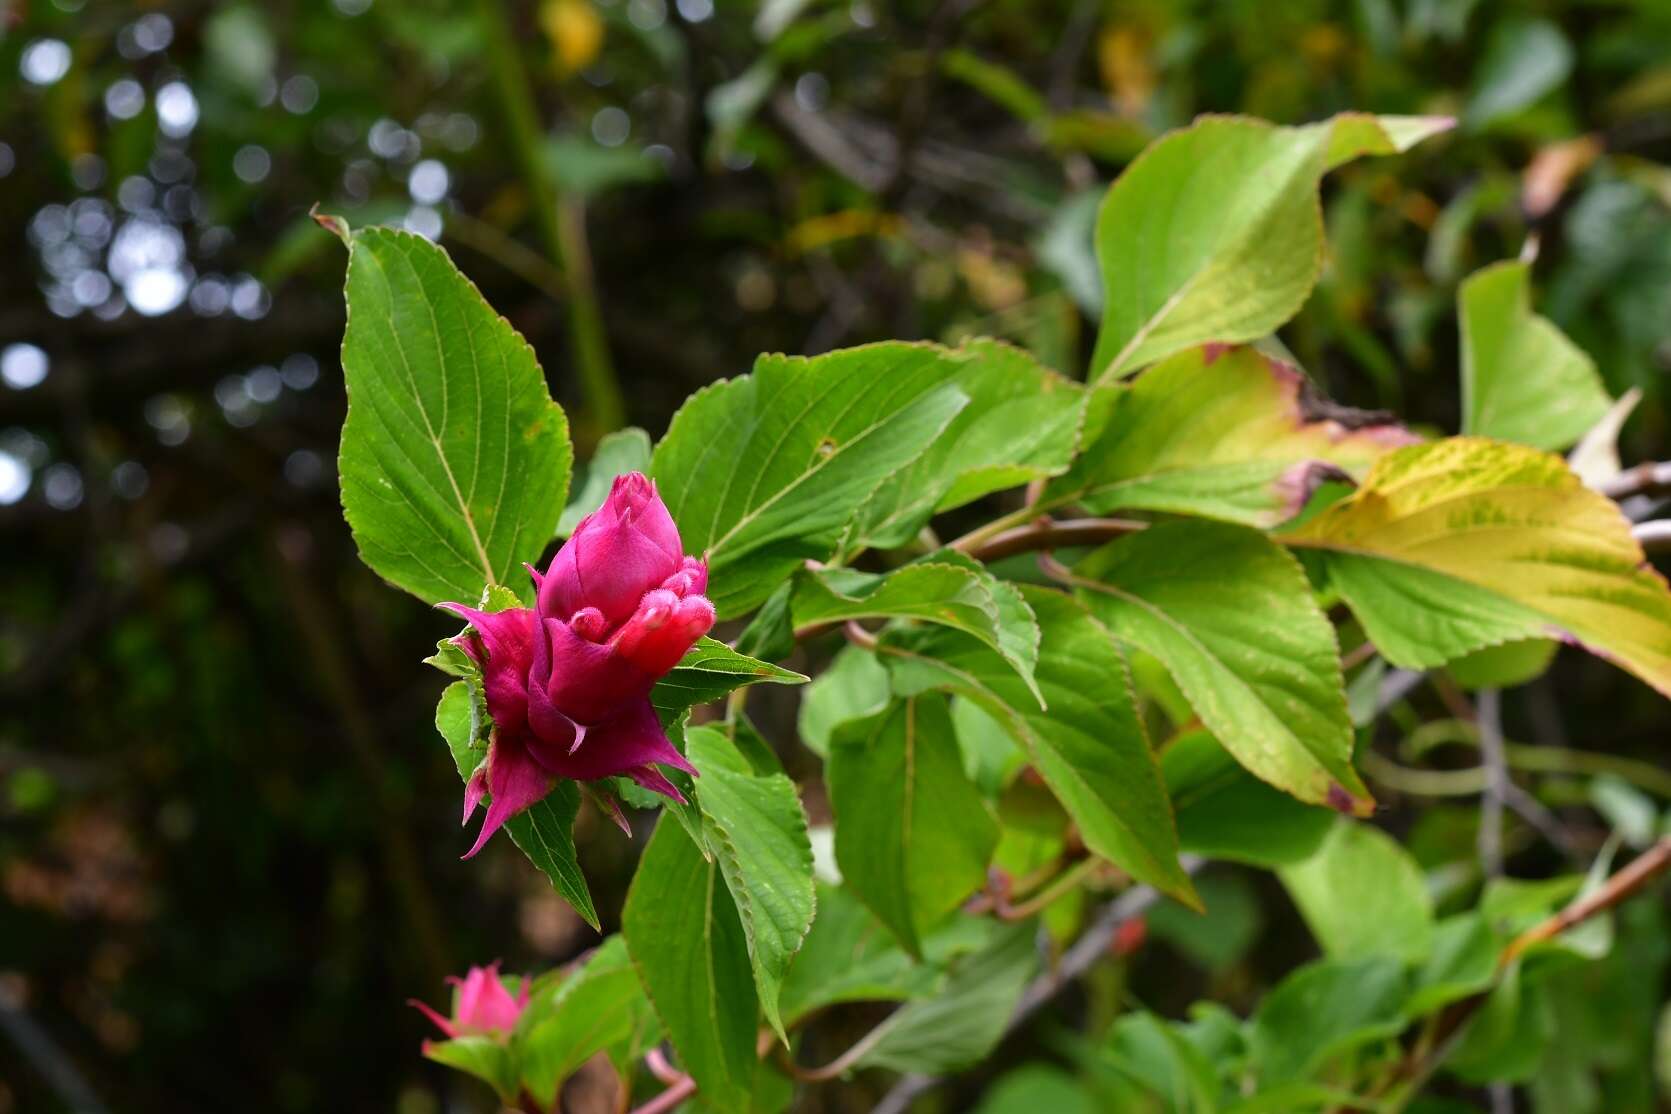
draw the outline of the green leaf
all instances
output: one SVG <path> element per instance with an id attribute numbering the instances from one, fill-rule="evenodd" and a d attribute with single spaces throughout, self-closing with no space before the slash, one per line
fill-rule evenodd
<path id="1" fill-rule="evenodd" d="M 545 873 L 560 896 L 595 930 L 601 925 L 578 860 L 571 829 L 580 806 L 580 792 L 575 782 L 558 778 L 550 794 L 506 822 L 505 831 L 535 866 Z M 487 753 L 477 730 L 470 683 L 456 680 L 444 690 L 435 715 L 436 728 L 450 748 L 461 779 L 466 782 Z M 491 801 L 484 798 L 483 808 Z"/>
<path id="2" fill-rule="evenodd" d="M 1433 949 L 1434 907 L 1423 873 L 1409 853 L 1387 833 L 1371 826 L 1342 818 L 1310 858 L 1282 868 L 1278 874 L 1327 957 L 1342 959 L 1390 955 L 1411 964 L 1425 961 Z"/>
<path id="3" fill-rule="evenodd" d="M 1018 119 L 1031 124 L 1041 123 L 1051 114 L 1050 104 L 1023 77 L 1007 66 L 988 61 L 964 49 L 952 48 L 944 52 L 940 59 L 940 68 L 945 75 L 968 85 L 1003 107 Z"/>
<path id="4" fill-rule="evenodd" d="M 1497 263 L 1471 275 L 1459 288 L 1458 307 L 1462 336 L 1463 433 L 1521 442 L 1544 450 L 1568 448 L 1606 415 L 1612 403 L 1590 358 L 1547 319 L 1532 312 L 1530 300 L 1530 265 L 1522 260 Z"/>
<path id="5" fill-rule="evenodd" d="M 778 1003 L 783 976 L 813 922 L 815 903 L 812 850 L 808 839 L 806 818 L 794 784 L 781 772 L 760 775 L 719 728 L 698 726 L 686 732 L 687 756 L 701 773 L 696 796 L 718 864 L 739 913 L 751 961 L 758 998 L 769 1023 L 788 1044 Z"/>
<path id="6" fill-rule="evenodd" d="M 927 695 L 896 702 L 876 716 L 842 725 L 834 735 L 825 772 L 831 807 L 836 816 L 835 852 L 845 883 L 878 917 L 914 957 L 922 954 L 921 937 L 983 884 L 998 834 L 996 823 L 963 771 L 944 697 Z"/>
<path id="7" fill-rule="evenodd" d="M 1325 161 L 1325 169 L 1330 170 L 1359 157 L 1397 154 L 1406 151 L 1420 142 L 1454 128 L 1457 120 L 1450 116 L 1398 116 L 1348 112 L 1335 115 Z"/>
<path id="8" fill-rule="evenodd" d="M 538 151 L 540 163 L 555 184 L 567 194 L 590 197 L 624 185 L 655 181 L 664 177 L 663 165 L 635 145 L 606 147 L 587 137 L 572 135 L 550 135 L 544 139 Z"/>
<path id="9" fill-rule="evenodd" d="M 942 355 L 952 380 L 970 400 L 920 458 L 884 480 L 859 514 L 851 531 L 856 544 L 887 549 L 910 542 L 935 513 L 966 504 L 989 493 L 1064 472 L 1072 461 L 1084 416 L 1086 394 L 1081 386 L 1045 367 L 1025 351 L 997 341 L 976 338 Z"/>
<path id="10" fill-rule="evenodd" d="M 1134 709 L 1126 661 L 1108 631 L 1071 598 L 1053 590 L 1029 587 L 1019 590 L 1037 617 L 1042 635 L 1037 680 L 1049 710 L 1045 711 L 1002 659 L 975 640 L 954 631 L 928 628 L 884 633 L 879 649 L 901 694 L 947 687 L 979 703 L 1011 733 L 1079 828 L 1087 847 L 1144 881 L 1189 904 L 1197 904 L 1193 889 L 1177 858 L 1177 842 L 1169 804 L 1145 733 Z"/>
<path id="11" fill-rule="evenodd" d="M 1321 480 L 1344 475 L 1361 476 L 1380 455 L 1415 439 L 1406 430 L 1376 414 L 1337 406 L 1321 399 L 1300 371 L 1251 348 L 1195 348 L 1164 359 L 1126 387 L 1105 387 L 1113 413 L 1067 474 L 1047 487 L 1046 505 L 1077 501 L 1100 515 L 1125 508 L 1204 516 L 1254 526 L 1272 526 L 1296 515 Z"/>
<path id="12" fill-rule="evenodd" d="M 599 509 L 606 499 L 614 481 L 618 476 L 633 472 L 647 472 L 650 466 L 651 442 L 648 434 L 640 428 L 630 427 L 609 433 L 600 439 L 584 474 L 584 480 L 573 494 L 558 521 L 556 536 L 565 538 L 574 532 L 581 519 Z"/>
<path id="13" fill-rule="evenodd" d="M 782 584 L 766 599 L 747 626 L 735 640 L 735 648 L 741 653 L 766 660 L 779 660 L 790 655 L 794 651 L 795 637 L 790 609 L 794 580 L 790 579 Z"/>
<path id="14" fill-rule="evenodd" d="M 1546 987 L 1528 978 L 1520 964 L 1512 964 L 1497 982 L 1486 1001 L 1445 1061 L 1446 1072 L 1478 1085 L 1493 1082 L 1520 1082 L 1530 1079 L 1544 1059 L 1557 1024 Z"/>
<path id="15" fill-rule="evenodd" d="M 629 1079 L 636 1060 L 659 1036 L 659 1025 L 630 959 L 623 938 L 613 934 L 585 959 L 579 969 L 567 975 L 551 993 L 537 993 L 518 1022 L 514 1045 L 523 1087 L 544 1107 L 552 1107 L 563 1082 L 599 1050 L 607 1053 L 621 1077 Z"/>
<path id="16" fill-rule="evenodd" d="M 1002 1076 L 985 1091 L 973 1114 L 1038 1114 L 1042 1111 L 1052 1114 L 1094 1114 L 1101 1109 L 1093 1092 L 1084 1084 L 1062 1069 L 1042 1063 L 1026 1064 Z"/>
<path id="17" fill-rule="evenodd" d="M 712 638 L 702 637 L 676 666 L 657 683 L 651 694 L 651 700 L 666 721 L 693 706 L 716 700 L 741 687 L 758 683 L 801 684 L 809 680 L 804 675 L 747 656 Z"/>
<path id="18" fill-rule="evenodd" d="M 1495 688 L 1509 688 L 1524 684 L 1543 674 L 1552 663 L 1559 644 L 1550 639 L 1530 639 L 1486 647 L 1450 661 L 1445 670 L 1459 686 L 1470 691 Z"/>
<path id="19" fill-rule="evenodd" d="M 1626 845 L 1638 849 L 1644 849 L 1656 839 L 1660 824 L 1657 803 L 1641 790 L 1616 774 L 1604 773 L 1591 780 L 1588 796 L 1591 804 Z"/>
<path id="20" fill-rule="evenodd" d="M 1258 896 L 1246 875 L 1224 872 L 1208 872 L 1195 880 L 1206 912 L 1191 910 L 1173 901 L 1159 902 L 1146 913 L 1147 926 L 1154 939 L 1165 941 L 1182 956 L 1213 975 L 1225 975 L 1246 959 L 1262 933 L 1266 919 Z"/>
<path id="21" fill-rule="evenodd" d="M 1002 927 L 988 947 L 964 959 L 955 967 L 942 992 L 930 998 L 914 1001 L 894 1012 L 879 1027 L 880 1036 L 859 1060 L 859 1065 L 938 1074 L 961 1070 L 981 1061 L 997 1044 L 1027 982 L 1037 965 L 1036 927 L 1030 920 Z"/>
<path id="22" fill-rule="evenodd" d="M 1328 1061 L 1352 1049 L 1397 1034 L 1406 1024 L 1402 1008 L 1408 980 L 1402 963 L 1387 956 L 1353 960 L 1322 960 L 1298 969 L 1264 997 L 1249 1024 L 1249 1046 L 1261 1089 L 1313 1077 Z"/>
<path id="23" fill-rule="evenodd" d="M 622 915 L 623 935 L 646 990 L 685 1070 L 691 1074 L 707 1104 L 723 1110 L 747 1110 L 756 1067 L 755 1038 L 758 1007 L 745 933 L 717 863 L 706 860 L 683 828 L 662 818 L 639 861 Z"/>
<path id="24" fill-rule="evenodd" d="M 848 643 L 839 651 L 826 669 L 817 676 L 807 688 L 798 712 L 798 731 L 806 746 L 821 757 L 828 756 L 831 734 L 843 723 L 873 715 L 888 704 L 891 694 L 887 672 L 870 651 Z"/>
<path id="25" fill-rule="evenodd" d="M 1156 1097 L 1166 1102 L 1168 1110 L 1211 1111 L 1220 1089 L 1213 1065 L 1168 1022 L 1148 1012 L 1134 1012 L 1118 1018 L 1110 1028 L 1102 1054 L 1113 1068 L 1142 1086 Z"/>
<path id="26" fill-rule="evenodd" d="M 1572 69 L 1575 53 L 1561 30 L 1552 21 L 1511 16 L 1497 23 L 1491 31 L 1473 81 L 1473 87 L 1463 115 L 1469 128 L 1479 128 L 1528 106 L 1562 83 Z"/>
<path id="27" fill-rule="evenodd" d="M 1162 660 L 1211 733 L 1252 773 L 1301 800 L 1366 812 L 1374 806 L 1351 761 L 1353 740 L 1334 629 L 1317 605 L 1300 564 L 1258 531 L 1201 521 L 1157 525 L 1104 547 L 1083 560 L 1074 570 L 1080 598 L 1121 638 Z"/>
<path id="28" fill-rule="evenodd" d="M 517 1091 L 516 1068 L 509 1048 L 499 1040 L 488 1036 L 464 1036 L 455 1039 L 423 1042 L 422 1051 L 426 1058 L 478 1078 L 489 1085 L 505 1103 L 513 1102 Z"/>
<path id="29" fill-rule="evenodd" d="M 1105 308 L 1089 375 L 1093 383 L 1117 377 L 1172 353 L 1206 341 L 1248 341 L 1269 333 L 1297 311 L 1320 273 L 1324 232 L 1315 187 L 1323 171 L 1329 128 L 1281 128 L 1249 118 L 1207 117 L 1152 144 L 1113 184 L 1099 212 L 1095 240 L 1105 288 Z"/>
<path id="30" fill-rule="evenodd" d="M 840 1002 L 862 1000 L 901 1000 L 929 990 L 938 976 L 931 965 L 913 962 L 876 918 L 846 889 L 822 883 L 817 888 L 817 916 L 800 950 L 793 958 L 781 985 L 779 1004 L 784 1022 L 791 1025 L 815 1010 Z"/>
<path id="31" fill-rule="evenodd" d="M 1432 948 L 1426 960 L 1416 973 L 1415 986 L 1405 1009 L 1412 1018 L 1423 1017 L 1451 1003 L 1488 989 L 1496 977 L 1500 945 L 1485 919 L 1477 913 L 1466 913 L 1447 918 L 1437 923 L 1432 934 Z"/>
<path id="32" fill-rule="evenodd" d="M 533 351 L 435 245 L 416 235 L 373 226 L 352 233 L 346 285 L 348 321 L 342 352 L 349 402 L 339 462 L 344 510 L 363 560 L 380 576 L 428 602 L 476 600 L 487 583 L 510 583 L 524 562 L 538 560 L 561 513 L 572 459 L 565 416 L 551 399 Z"/>
<path id="33" fill-rule="evenodd" d="M 1377 464 L 1359 490 L 1280 539 L 1287 544 L 1325 550 L 1328 576 L 1386 659 L 1403 668 L 1426 669 L 1482 647 L 1530 637 L 1554 637 L 1576 642 L 1628 670 L 1664 694 L 1671 695 L 1671 591 L 1647 561 L 1624 516 L 1612 501 L 1584 487 L 1560 458 L 1521 446 L 1475 438 L 1455 438 L 1396 451 Z"/>
<path id="34" fill-rule="evenodd" d="M 967 395 L 950 379 L 955 369 L 946 349 L 924 344 L 882 343 L 807 358 L 763 355 L 751 375 L 711 385 L 690 398 L 676 415 L 653 457 L 654 476 L 688 549 L 706 554 L 710 564 L 709 594 L 722 618 L 743 614 L 765 600 L 784 578 L 807 559 L 827 560 L 857 509 L 885 479 L 918 458 L 967 404 Z"/>
<path id="35" fill-rule="evenodd" d="M 1337 815 L 1330 810 L 1307 805 L 1253 777 L 1206 731 L 1200 729 L 1183 733 L 1166 746 L 1161 755 L 1161 767 L 1175 811 L 1180 851 L 1267 868 L 1295 862 L 1313 854 L 1333 825 Z"/>
<path id="36" fill-rule="evenodd" d="M 1271 333 L 1297 311 L 1318 279 L 1323 256 L 1323 224 L 1316 186 L 1324 171 L 1357 154 L 1388 153 L 1434 133 L 1434 122 L 1382 121 L 1354 114 L 1301 128 L 1280 128 L 1252 118 L 1208 116 L 1155 142 L 1131 163 L 1109 190 L 1097 217 L 1096 246 L 1105 292 L 1105 306 L 1089 379 L 1102 383 L 1183 349 L 1210 341 L 1233 343 L 1251 341 Z"/>
<path id="37" fill-rule="evenodd" d="M 999 654 L 1037 694 L 1034 672 L 1038 655 L 1039 629 L 1024 601 L 973 561 L 943 562 L 933 557 L 879 576 L 848 569 L 829 569 L 799 577 L 791 605 L 796 627 L 857 618 L 908 618 L 946 626 L 974 637 Z"/>
<path id="38" fill-rule="evenodd" d="M 1005 725 L 973 699 L 960 696 L 953 699 L 950 706 L 951 716 L 966 770 L 971 780 L 989 800 L 997 800 L 1018 772 L 1028 764 L 1027 755 Z"/>

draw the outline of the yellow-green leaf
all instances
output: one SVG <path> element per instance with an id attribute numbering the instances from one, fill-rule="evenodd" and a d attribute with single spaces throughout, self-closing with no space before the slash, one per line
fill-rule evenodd
<path id="1" fill-rule="evenodd" d="M 1377 464 L 1358 491 L 1281 539 L 1291 545 L 1324 550 L 1329 576 L 1385 657 L 1404 668 L 1429 668 L 1486 645 L 1534 637 L 1557 637 L 1580 644 L 1671 696 L 1671 596 L 1663 577 L 1649 565 L 1624 516 L 1610 500 L 1584 486 L 1560 458 L 1527 447 L 1477 438 L 1456 438 L 1399 450 Z"/>
<path id="2" fill-rule="evenodd" d="M 1417 438 L 1382 415 L 1335 405 L 1322 398 L 1298 369 L 1250 349 L 1209 346 L 1177 353 L 1154 366 L 1128 386 L 1110 385 L 1098 393 L 1114 393 L 1110 415 L 1071 469 L 1047 489 L 1046 505 L 1075 501 L 1098 513 L 1137 509 L 1196 515 L 1267 528 L 1295 515 L 1320 481 L 1332 477 L 1361 477 L 1380 456 Z"/>

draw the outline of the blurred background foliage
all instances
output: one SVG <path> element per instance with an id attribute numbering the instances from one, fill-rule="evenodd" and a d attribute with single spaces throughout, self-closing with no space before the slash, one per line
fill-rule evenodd
<path id="1" fill-rule="evenodd" d="M 0 957 L 0 1111 L 61 1109 L 79 1087 L 107 1109 L 468 1109 L 486 1098 L 416 1055 L 425 1024 L 402 1000 L 439 997 L 442 974 L 501 956 L 516 971 L 567 960 L 594 939 L 505 840 L 463 865 L 455 778 L 429 719 L 442 680 L 418 661 L 455 624 L 382 587 L 356 560 L 336 499 L 332 460 L 341 419 L 342 247 L 308 219 L 310 206 L 437 237 L 539 352 L 554 392 L 575 417 L 580 453 L 623 418 L 658 433 L 685 394 L 768 351 L 811 352 L 883 338 L 1006 336 L 1074 375 L 1088 358 L 1100 299 L 1088 232 L 1101 191 L 1149 139 L 1204 112 L 1242 112 L 1294 124 L 1346 109 L 1458 115 L 1460 128 L 1404 157 L 1353 164 L 1324 187 L 1331 252 L 1324 281 L 1283 340 L 1330 395 L 1449 431 L 1458 420 L 1455 287 L 1473 269 L 1537 245 L 1537 304 L 1596 358 L 1611 390 L 1646 393 L 1623 435 L 1626 461 L 1667 454 L 1666 371 L 1671 362 L 1671 5 L 1662 0 L 1190 2 L 1183 0 L 764 0 L 284 0 L 244 3 L 13 0 L 0 4 Z M 1144 942 L 1063 1008 L 1103 1023 L 1128 1000 L 1173 1015 L 1207 995 L 1242 1012 L 1310 947 L 1279 887 L 1255 871 L 1214 868 L 1205 921 L 1163 909 Z M 1590 853 L 1624 817 L 1652 831 L 1667 800 L 1663 703 L 1620 672 L 1566 657 L 1509 709 L 1509 734 L 1577 758 L 1603 750 L 1639 761 L 1611 781 L 1551 777 L 1539 789 Z M 1621 947 L 1549 991 L 1558 1067 L 1536 1077 L 1542 1111 L 1653 1110 L 1653 1017 L 1665 995 L 1665 911 L 1651 902 L 1620 919 Z M 1034 1109 L 1084 1065 L 1083 1036 L 1049 1026 L 995 1062 L 1047 1061 L 948 1100 L 992 1113 Z M 1418 808 L 1388 791 L 1389 820 L 1431 870 L 1473 857 L 1469 802 Z M 609 928 L 638 848 L 588 810 L 576 834 Z M 1563 867 L 1558 854 L 1523 831 L 1508 844 L 1517 873 Z M 809 1098 L 807 1109 L 866 1109 L 864 1086 Z M 1406 711 L 1378 730 L 1409 753 L 1422 717 Z M 791 712 L 762 718 L 793 754 Z"/>

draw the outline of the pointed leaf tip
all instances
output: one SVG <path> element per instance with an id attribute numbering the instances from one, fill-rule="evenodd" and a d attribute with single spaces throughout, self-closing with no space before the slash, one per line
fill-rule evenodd
<path id="1" fill-rule="evenodd" d="M 317 203 L 309 209 L 309 216 L 323 228 L 337 236 L 345 246 L 351 245 L 352 232 L 345 218 L 321 212 Z"/>

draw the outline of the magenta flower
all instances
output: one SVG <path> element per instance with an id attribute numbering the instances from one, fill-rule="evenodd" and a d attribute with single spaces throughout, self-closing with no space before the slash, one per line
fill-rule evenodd
<path id="1" fill-rule="evenodd" d="M 706 562 L 683 554 L 679 533 L 652 482 L 637 472 L 617 477 L 605 504 L 582 522 L 557 553 L 544 576 L 529 568 L 538 588 L 537 607 L 486 613 L 455 603 L 441 604 L 467 620 L 473 628 L 455 641 L 482 669 L 486 700 L 495 727 L 486 760 L 467 783 L 464 800 L 465 823 L 486 793 L 492 797 L 480 835 L 464 858 L 472 857 L 507 819 L 545 797 L 559 777 L 588 781 L 623 774 L 646 788 L 683 802 L 681 792 L 655 767 L 659 763 L 696 773 L 667 737 L 648 698 L 651 689 L 715 623 L 715 608 L 703 594 L 707 581 Z"/>
<path id="2" fill-rule="evenodd" d="M 457 988 L 451 1018 L 444 1017 L 428 1005 L 412 998 L 408 1003 L 420 1010 L 450 1039 L 475 1035 L 499 1038 L 509 1035 L 529 1000 L 529 984 L 525 979 L 519 996 L 513 997 L 499 975 L 497 962 L 486 967 L 472 966 L 464 978 L 450 977 L 446 981 Z"/>

